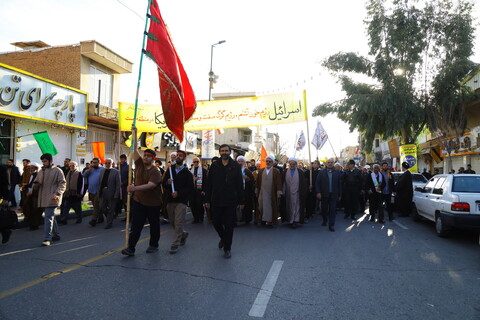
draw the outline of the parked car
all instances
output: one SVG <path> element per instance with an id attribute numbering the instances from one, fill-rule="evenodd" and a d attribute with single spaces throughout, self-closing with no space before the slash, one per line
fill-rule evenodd
<path id="1" fill-rule="evenodd" d="M 412 214 L 414 220 L 418 221 L 424 218 L 435 222 L 435 229 L 437 234 L 442 237 L 448 236 L 453 228 L 480 230 L 480 174 L 443 174 L 432 177 L 424 187 L 417 187 L 414 192 Z"/>

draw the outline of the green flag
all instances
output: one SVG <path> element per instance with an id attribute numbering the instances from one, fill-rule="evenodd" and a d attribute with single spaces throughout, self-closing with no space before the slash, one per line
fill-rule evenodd
<path id="1" fill-rule="evenodd" d="M 53 155 L 59 154 L 55 146 L 49 136 L 47 131 L 42 131 L 44 132 L 40 132 L 33 134 L 33 135 L 39 146 L 43 154 L 44 153 L 49 153 Z"/>

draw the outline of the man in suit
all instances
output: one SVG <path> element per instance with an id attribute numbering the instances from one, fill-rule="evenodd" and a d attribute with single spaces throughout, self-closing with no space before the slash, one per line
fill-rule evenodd
<path id="1" fill-rule="evenodd" d="M 373 171 L 366 180 L 367 191 L 369 196 L 369 203 L 370 221 L 375 222 L 375 216 L 378 211 L 378 222 L 384 224 L 384 214 L 383 203 L 384 199 L 383 195 L 383 191 L 386 186 L 386 180 L 384 176 L 380 171 L 380 166 L 377 164 L 373 164 Z"/>
<path id="2" fill-rule="evenodd" d="M 105 170 L 100 171 L 99 180 L 99 193 L 100 209 L 101 215 L 106 215 L 107 223 L 104 229 L 108 229 L 112 228 L 115 207 L 117 202 L 120 197 L 120 174 L 118 170 L 112 167 L 113 160 L 110 157 L 105 160 Z"/>
<path id="3" fill-rule="evenodd" d="M 355 220 L 359 202 L 359 198 L 362 191 L 363 184 L 363 180 L 361 172 L 356 168 L 354 160 L 349 160 L 347 170 L 344 171 L 343 176 L 343 182 L 345 190 L 344 194 L 344 202 L 345 208 L 344 210 L 345 214 L 344 218 L 347 219 L 350 217 L 351 219 Z"/>
<path id="4" fill-rule="evenodd" d="M 409 170 L 410 165 L 406 162 L 402 162 L 402 169 L 404 172 L 399 178 L 397 183 L 395 187 L 396 195 L 396 201 L 398 204 L 399 215 L 402 217 L 405 217 L 410 215 L 412 199 L 413 197 L 413 191 L 412 176 Z"/>
<path id="5" fill-rule="evenodd" d="M 333 158 L 332 159 L 327 160 L 326 168 L 320 171 L 317 176 L 315 189 L 316 193 L 316 198 L 321 201 L 321 212 L 323 219 L 322 226 L 326 226 L 328 221 L 330 231 L 334 232 L 337 201 L 340 201 L 342 196 L 342 174 L 340 170 L 335 170 Z"/>
<path id="6" fill-rule="evenodd" d="M 70 169 L 67 171 L 66 180 L 66 190 L 63 196 L 64 201 L 62 202 L 61 209 L 61 214 L 58 223 L 63 225 L 67 224 L 68 215 L 71 208 L 73 208 L 77 216 L 76 224 L 83 222 L 82 221 L 82 214 L 81 203 L 83 196 L 83 177 L 82 173 L 78 169 L 78 164 L 74 161 L 70 161 L 69 164 Z"/>
<path id="7" fill-rule="evenodd" d="M 19 169 L 14 163 L 14 159 L 10 159 L 7 161 L 7 165 L 8 193 L 9 191 L 8 199 L 10 203 L 13 208 L 17 207 L 17 204 L 15 196 L 15 192 L 16 186 L 20 183 L 21 179 L 21 177 Z"/>

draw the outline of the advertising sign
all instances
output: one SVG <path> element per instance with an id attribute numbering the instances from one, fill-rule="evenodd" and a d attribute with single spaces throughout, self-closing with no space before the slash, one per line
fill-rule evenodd
<path id="1" fill-rule="evenodd" d="M 417 160 L 417 146 L 414 144 L 408 144 L 406 145 L 401 145 L 399 149 L 400 149 L 400 161 L 401 163 L 406 162 L 408 163 L 410 167 L 408 170 L 413 173 L 418 173 Z"/>

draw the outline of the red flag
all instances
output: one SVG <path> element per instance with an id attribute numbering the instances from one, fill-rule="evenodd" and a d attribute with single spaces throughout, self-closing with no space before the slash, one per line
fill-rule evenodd
<path id="1" fill-rule="evenodd" d="M 261 153 L 260 159 L 261 163 L 260 168 L 265 168 L 266 166 L 266 160 L 267 154 L 266 150 L 262 144 Z"/>
<path id="2" fill-rule="evenodd" d="M 103 141 L 99 141 L 101 142 L 92 142 L 92 148 L 94 157 L 96 157 L 100 159 L 100 163 L 104 164 L 105 154 L 105 142 Z"/>
<path id="3" fill-rule="evenodd" d="M 165 120 L 168 127 L 182 143 L 183 140 L 184 123 L 191 117 L 195 110 L 196 104 L 194 93 L 182 64 L 179 58 L 165 24 L 161 16 L 158 5 L 156 0 L 151 0 L 150 11 L 150 24 L 146 49 L 145 54 L 151 58 L 156 64 L 158 68 L 161 101 Z"/>

